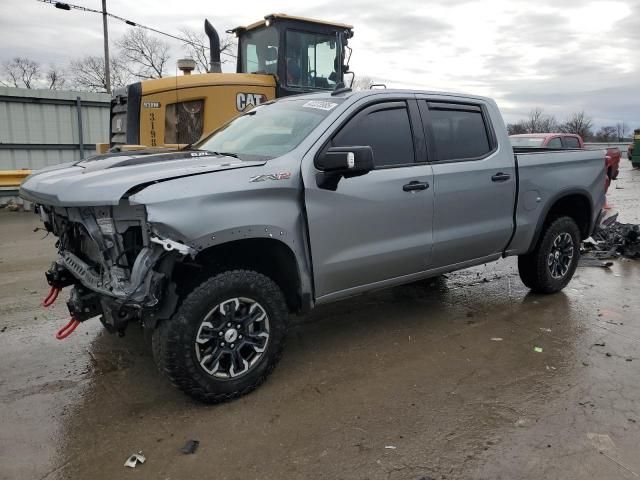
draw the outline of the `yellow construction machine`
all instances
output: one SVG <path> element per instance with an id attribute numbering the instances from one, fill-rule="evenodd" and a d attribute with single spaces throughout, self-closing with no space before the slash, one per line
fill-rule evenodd
<path id="1" fill-rule="evenodd" d="M 348 41 L 353 35 L 353 26 L 279 14 L 270 14 L 257 23 L 227 31 L 237 36 L 238 44 L 236 73 L 222 73 L 221 69 L 219 36 L 211 24 L 205 20 L 205 29 L 210 45 L 210 68 L 208 73 L 194 74 L 195 62 L 189 59 L 179 61 L 178 66 L 185 75 L 137 82 L 114 91 L 112 95 L 109 144 L 98 144 L 98 151 L 135 149 L 143 146 L 176 148 L 196 142 L 201 136 L 215 130 L 243 111 L 275 98 L 313 91 L 330 91 L 340 87 L 349 71 L 347 55 L 351 56 Z"/>

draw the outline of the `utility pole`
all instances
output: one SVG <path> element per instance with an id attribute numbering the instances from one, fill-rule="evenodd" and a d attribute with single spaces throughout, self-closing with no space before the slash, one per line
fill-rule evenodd
<path id="1" fill-rule="evenodd" d="M 106 0 L 102 0 L 103 31 L 104 49 L 105 73 L 106 87 L 107 93 L 111 94 L 110 68 L 109 49 L 108 32 L 107 19 Z"/>

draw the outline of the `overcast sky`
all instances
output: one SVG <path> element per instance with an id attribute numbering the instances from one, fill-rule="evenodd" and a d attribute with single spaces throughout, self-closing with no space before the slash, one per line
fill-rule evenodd
<path id="1" fill-rule="evenodd" d="M 640 127 L 640 0 L 591 1 L 587 0 L 372 0 L 303 2 L 290 0 L 258 1 L 235 0 L 231 2 L 204 0 L 165 1 L 161 0 L 108 0 L 108 10 L 112 13 L 170 33 L 178 33 L 181 27 L 202 28 L 203 18 L 209 18 L 219 31 L 260 20 L 267 13 L 280 12 L 354 24 L 352 68 L 358 75 L 372 77 L 390 86 L 473 93 L 495 97 L 508 122 L 525 116 L 533 107 L 540 106 L 561 120 L 570 112 L 585 109 L 598 126 L 625 121 L 633 128 Z M 102 54 L 102 25 L 100 15 L 75 11 L 63 11 L 34 0 L 0 0 L 0 61 L 21 54 L 45 63 L 64 64 L 76 56 Z M 115 39 L 130 27 L 115 20 L 109 20 L 110 38 Z M 183 47 L 176 41 L 170 41 L 173 69 L 176 59 L 183 56 Z M 99 9 L 101 0 L 74 0 L 76 4 Z M 236 67 L 232 62 L 222 67 L 228 71 Z"/>

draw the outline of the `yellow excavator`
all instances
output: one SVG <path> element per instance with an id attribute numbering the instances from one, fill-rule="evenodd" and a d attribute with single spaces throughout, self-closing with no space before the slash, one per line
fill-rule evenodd
<path id="1" fill-rule="evenodd" d="M 98 154 L 110 150 L 126 150 L 147 147 L 163 147 L 176 148 L 196 142 L 201 136 L 216 129 L 243 111 L 275 98 L 313 91 L 330 91 L 343 86 L 345 74 L 349 74 L 348 57 L 351 51 L 347 42 L 353 35 L 353 26 L 281 14 L 270 14 L 257 23 L 227 31 L 237 36 L 238 44 L 236 73 L 222 73 L 221 68 L 219 35 L 209 21 L 205 19 L 205 29 L 210 45 L 210 68 L 208 73 L 192 74 L 196 64 L 192 59 L 178 60 L 178 67 L 184 75 L 137 82 L 116 90 L 112 94 L 109 144 L 97 144 Z"/>

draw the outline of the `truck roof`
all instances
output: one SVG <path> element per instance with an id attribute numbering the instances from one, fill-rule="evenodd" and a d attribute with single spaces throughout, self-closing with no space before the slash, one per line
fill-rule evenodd
<path id="1" fill-rule="evenodd" d="M 280 100 L 285 100 L 288 98 L 306 98 L 315 99 L 322 98 L 326 99 L 335 98 L 349 98 L 355 101 L 360 98 L 375 96 L 383 96 L 391 94 L 413 95 L 414 94 L 449 97 L 457 97 L 461 99 L 488 102 L 493 102 L 492 98 L 460 93 L 456 93 L 436 91 L 405 89 L 373 89 L 358 91 L 353 91 L 348 89 L 338 92 L 331 92 L 333 91 L 307 93 L 283 98 Z"/>

